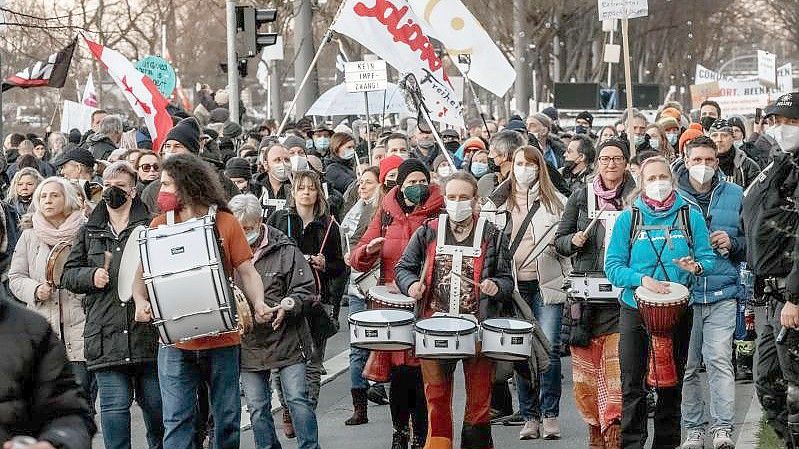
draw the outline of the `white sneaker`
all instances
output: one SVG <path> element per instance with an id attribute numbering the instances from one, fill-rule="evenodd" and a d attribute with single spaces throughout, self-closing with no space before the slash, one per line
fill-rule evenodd
<path id="1" fill-rule="evenodd" d="M 533 419 L 525 422 L 519 434 L 519 440 L 525 440 L 536 439 L 540 438 L 540 424 L 537 419 Z"/>
<path id="2" fill-rule="evenodd" d="M 732 433 L 730 429 L 719 429 L 714 432 L 713 439 L 713 449 L 735 449 L 735 444 L 731 437 Z"/>
<path id="3" fill-rule="evenodd" d="M 704 431 L 700 429 L 689 429 L 687 435 L 685 442 L 682 444 L 681 449 L 704 449 Z"/>
<path id="4" fill-rule="evenodd" d="M 548 440 L 555 440 L 561 438 L 561 434 L 559 424 L 557 418 L 543 418 L 543 439 Z"/>

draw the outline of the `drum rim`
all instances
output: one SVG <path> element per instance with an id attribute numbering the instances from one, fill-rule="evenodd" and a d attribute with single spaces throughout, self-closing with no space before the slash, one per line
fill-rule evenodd
<path id="1" fill-rule="evenodd" d="M 639 309 L 641 305 L 648 307 L 657 308 L 661 308 L 678 306 L 685 305 L 689 303 L 689 298 L 687 297 L 673 300 L 669 300 L 669 302 L 653 303 L 646 299 L 643 299 L 635 295 L 635 299 L 636 303 L 639 307 Z"/>
<path id="2" fill-rule="evenodd" d="M 459 352 L 455 353 L 451 352 L 441 353 L 429 353 L 420 355 L 418 352 L 414 352 L 417 358 L 426 359 L 441 359 L 445 358 L 458 359 L 466 358 L 475 356 L 479 353 L 475 347 L 475 352 Z"/>
<path id="3" fill-rule="evenodd" d="M 424 335 L 439 336 L 463 336 L 472 334 L 477 332 L 479 326 L 472 321 L 465 318 L 452 316 L 454 317 L 430 317 L 417 321 L 414 325 L 414 330 Z M 446 318 L 458 320 L 462 320 L 471 324 L 473 327 L 465 330 L 449 331 L 421 329 L 417 326 L 425 321 L 433 319 L 440 319 L 442 318 Z"/>
<path id="4" fill-rule="evenodd" d="M 354 313 L 348 317 L 348 323 L 355 324 L 363 326 L 378 327 L 401 326 L 406 326 L 414 323 L 415 319 L 412 313 L 404 310 L 392 309 L 372 309 L 370 310 L 366 310 Z M 367 322 L 353 318 L 358 314 L 366 312 L 372 312 L 375 311 L 393 311 L 411 315 L 409 317 L 398 321 L 378 323 L 372 322 Z"/>
<path id="5" fill-rule="evenodd" d="M 514 318 L 494 318 L 485 320 L 481 324 L 482 329 L 497 332 L 503 332 L 507 334 L 530 334 L 534 329 L 534 325 L 527 321 Z M 507 329 L 492 325 L 487 322 L 492 320 L 508 320 L 520 322 L 529 325 L 529 329 Z"/>
<path id="6" fill-rule="evenodd" d="M 495 351 L 489 351 L 481 350 L 480 353 L 486 357 L 499 359 L 505 361 L 510 361 L 510 359 L 506 357 L 498 357 L 496 356 L 509 355 L 515 355 L 515 360 L 524 360 L 530 358 L 526 354 L 522 354 L 516 355 L 518 353 L 514 353 Z"/>

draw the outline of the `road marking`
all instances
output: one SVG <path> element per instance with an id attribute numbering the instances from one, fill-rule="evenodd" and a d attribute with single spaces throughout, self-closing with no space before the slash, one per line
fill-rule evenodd
<path id="1" fill-rule="evenodd" d="M 325 361 L 324 366 L 328 374 L 322 376 L 320 384 L 323 385 L 333 380 L 349 369 L 349 361 L 350 349 L 348 348 L 335 356 Z M 251 428 L 250 414 L 244 405 L 241 412 L 241 430 L 247 430 Z M 273 414 L 282 408 L 276 391 L 272 391 L 271 412 Z"/>
<path id="2" fill-rule="evenodd" d="M 745 416 L 743 424 L 740 429 L 736 444 L 736 449 L 753 449 L 757 447 L 759 442 L 758 439 L 759 429 L 762 416 L 762 410 L 755 393 L 753 390 L 752 399 L 750 405 Z"/>

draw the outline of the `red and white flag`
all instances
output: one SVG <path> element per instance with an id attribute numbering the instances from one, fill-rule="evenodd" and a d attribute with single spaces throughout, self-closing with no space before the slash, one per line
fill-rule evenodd
<path id="1" fill-rule="evenodd" d="M 168 102 L 159 91 L 151 79 L 137 70 L 131 61 L 118 52 L 89 40 L 84 37 L 89 49 L 96 59 L 105 65 L 111 77 L 119 87 L 137 115 L 143 118 L 148 128 L 153 144 L 153 151 L 158 152 L 165 137 L 173 125 L 172 119 L 167 111 Z"/>
<path id="2" fill-rule="evenodd" d="M 403 74 L 413 73 L 418 81 L 424 100 L 433 120 L 459 127 L 464 127 L 462 108 L 454 93 L 441 61 L 429 39 L 430 31 L 425 21 L 421 20 L 411 8 L 406 0 L 345 0 L 339 15 L 332 26 L 334 30 L 357 41 L 391 65 Z"/>
<path id="3" fill-rule="evenodd" d="M 93 80 L 93 74 L 90 72 L 82 95 L 81 102 L 83 104 L 95 108 L 98 106 L 97 94 L 95 88 Z"/>

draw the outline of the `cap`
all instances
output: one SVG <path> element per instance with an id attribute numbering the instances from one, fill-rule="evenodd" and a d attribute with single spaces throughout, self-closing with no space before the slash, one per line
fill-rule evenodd
<path id="1" fill-rule="evenodd" d="M 443 137 L 459 139 L 460 137 L 459 133 L 456 130 L 452 129 L 444 129 L 440 134 L 443 139 Z"/>
<path id="2" fill-rule="evenodd" d="M 463 149 L 471 149 L 486 150 L 485 142 L 481 138 L 477 137 L 472 137 L 468 139 L 463 143 Z"/>
<path id="3" fill-rule="evenodd" d="M 767 108 L 767 117 L 774 115 L 783 116 L 790 119 L 799 119 L 799 92 L 793 92 L 791 93 L 785 94 L 779 97 L 772 107 Z"/>
<path id="4" fill-rule="evenodd" d="M 56 167 L 60 167 L 70 161 L 74 161 L 79 163 L 85 166 L 90 168 L 94 167 L 96 161 L 91 152 L 85 149 L 80 148 L 76 148 L 66 152 L 55 162 Z"/>
<path id="5" fill-rule="evenodd" d="M 731 126 L 726 119 L 720 118 L 715 120 L 711 126 L 709 130 L 710 133 L 717 132 L 722 132 L 732 134 L 733 131 Z"/>

